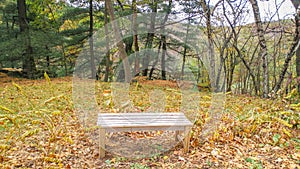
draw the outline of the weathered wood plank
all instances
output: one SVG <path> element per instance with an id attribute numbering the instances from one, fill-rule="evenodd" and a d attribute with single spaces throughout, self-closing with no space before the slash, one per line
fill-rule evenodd
<path id="1" fill-rule="evenodd" d="M 149 127 L 149 128 L 158 126 L 163 127 L 170 127 L 174 126 L 181 127 L 190 126 L 190 124 L 188 123 L 184 124 L 168 123 L 169 124 L 159 123 L 143 124 L 133 124 L 131 123 L 125 124 L 119 123 L 121 124 L 109 124 L 101 125 L 102 128 L 123 128 L 127 127 L 128 128 L 141 127 L 145 127 L 145 128 Z"/>
<path id="2" fill-rule="evenodd" d="M 183 126 L 165 126 L 167 127 L 161 126 L 155 126 L 151 127 L 147 126 L 142 126 L 138 127 L 119 127 L 109 128 L 105 128 L 107 132 L 128 132 L 145 131 L 184 131 L 185 127 Z"/>
<path id="3" fill-rule="evenodd" d="M 185 131 L 185 137 L 183 143 L 184 151 L 186 154 L 189 150 L 190 135 L 190 131 L 191 127 L 186 126 L 185 129 L 184 133 Z"/>
<path id="4" fill-rule="evenodd" d="M 168 120 L 177 121 L 175 120 L 184 121 L 190 121 L 186 119 L 186 117 L 175 118 L 161 117 L 154 118 L 146 117 L 142 118 L 144 117 L 134 118 L 127 117 L 113 118 L 109 118 L 101 117 L 97 120 L 100 121 L 108 120 L 115 121 L 113 120 L 121 121 L 119 120 L 130 121 L 139 121 L 146 120 L 151 121 L 149 120 L 154 121 L 159 121 Z"/>
<path id="5" fill-rule="evenodd" d="M 99 120 L 98 123 L 99 125 L 108 123 L 109 121 L 109 124 L 116 123 L 116 124 L 121 123 L 127 124 L 128 123 L 140 124 L 155 123 L 165 123 L 180 124 L 178 125 L 183 124 L 191 124 L 191 122 L 187 120 L 183 119 L 174 119 L 176 120 L 172 119 L 171 120 L 165 119 L 157 119 L 153 120 L 149 119 L 150 120 L 144 119 L 133 119 L 135 120 L 129 119 L 123 119 L 115 120 L 117 119 L 112 120 L 108 119 L 101 119 L 103 120 Z"/>
<path id="6" fill-rule="evenodd" d="M 174 112 L 158 113 L 154 112 L 152 113 L 99 113 L 99 115 L 104 116 L 124 116 L 122 115 L 131 116 L 140 116 L 138 115 L 144 116 L 148 116 L 146 115 L 150 116 L 165 115 L 172 116 L 181 115 L 185 115 L 182 113 L 178 112 Z"/>
<path id="7" fill-rule="evenodd" d="M 106 134 L 106 130 L 102 128 L 100 128 L 99 131 L 99 157 L 101 158 L 105 157 L 105 144 Z"/>

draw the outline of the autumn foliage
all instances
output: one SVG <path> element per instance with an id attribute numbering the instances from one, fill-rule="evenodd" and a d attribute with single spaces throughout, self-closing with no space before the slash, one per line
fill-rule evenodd
<path id="1" fill-rule="evenodd" d="M 1 75 L 0 96 L 0 128 L 1 132 L 0 141 L 0 168 L 277 168 L 297 168 L 300 164 L 300 156 L 299 152 L 300 146 L 300 108 L 299 97 L 295 91 L 286 96 L 271 100 L 243 95 L 226 94 L 226 104 L 221 121 L 216 131 L 208 138 L 200 138 L 202 127 L 210 117 L 209 110 L 211 103 L 211 92 L 199 92 L 200 99 L 198 117 L 191 132 L 190 153 L 183 153 L 183 146 L 179 144 L 162 154 L 154 154 L 150 157 L 138 159 L 130 159 L 110 153 L 103 159 L 99 159 L 96 129 L 85 130 L 78 121 L 72 104 L 72 87 L 71 78 L 51 79 L 33 81 L 29 80 L 16 79 Z M 162 81 L 145 81 L 132 84 L 130 88 L 130 95 L 138 111 L 143 111 L 151 106 L 148 97 L 150 92 L 156 88 L 165 91 L 167 99 L 164 111 L 178 111 L 180 103 L 176 102 L 176 96 L 174 82 Z M 97 82 L 96 86 L 97 92 L 97 101 L 101 111 L 118 113 L 119 110 L 114 107 L 113 101 L 109 101 L 111 90 L 109 83 Z M 142 141 L 160 135 L 173 133 L 151 132 L 116 133 L 128 138 Z M 118 147 L 118 140 L 112 143 L 108 143 L 109 148 Z M 115 134 L 107 137 L 116 137 Z"/>

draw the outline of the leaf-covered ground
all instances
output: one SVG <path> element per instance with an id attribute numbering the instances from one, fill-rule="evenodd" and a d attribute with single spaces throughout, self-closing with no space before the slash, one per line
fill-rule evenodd
<path id="1" fill-rule="evenodd" d="M 182 143 L 161 154 L 154 154 L 149 157 L 136 159 L 127 158 L 108 152 L 104 159 L 99 159 L 99 149 L 97 139 L 97 129 L 84 129 L 77 118 L 72 99 L 72 78 L 66 78 L 39 80 L 34 81 L 11 78 L 1 74 L 0 79 L 0 168 L 293 168 L 300 168 L 300 112 L 299 96 L 294 92 L 285 97 L 272 100 L 265 100 L 251 96 L 226 94 L 226 103 L 223 115 L 218 130 L 209 137 L 204 139 L 199 137 L 203 126 L 208 120 L 208 112 L 211 105 L 211 94 L 206 92 L 199 92 L 200 102 L 200 108 L 197 113 L 197 118 L 191 133 L 190 149 L 189 153 L 183 153 Z M 144 81 L 132 84 L 130 88 L 130 97 L 135 106 L 135 111 L 143 111 L 151 109 L 151 102 L 157 102 L 149 100 L 149 96 L 154 89 L 165 90 L 167 98 L 164 111 L 178 111 L 180 106 L 176 93 L 177 88 L 174 82 L 156 81 Z M 163 137 L 173 133 L 164 132 L 157 132 L 118 133 L 106 136 L 113 140 L 107 144 L 107 148 L 115 148 L 119 151 L 118 145 L 123 137 L 132 139 L 140 143 L 159 135 Z M 96 86 L 97 101 L 101 112 L 120 112 L 111 98 L 111 89 L 109 84 L 98 82 Z"/>

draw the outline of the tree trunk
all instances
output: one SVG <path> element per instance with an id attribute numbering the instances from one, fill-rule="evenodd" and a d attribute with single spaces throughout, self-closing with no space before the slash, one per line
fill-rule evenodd
<path id="1" fill-rule="evenodd" d="M 211 87 L 213 92 L 217 91 L 216 86 L 216 80 L 215 63 L 216 65 L 215 57 L 213 39 L 212 33 L 211 18 L 211 12 L 209 7 L 206 2 L 206 0 L 200 0 L 200 3 L 203 10 L 205 14 L 206 20 L 206 32 L 208 40 L 208 48 L 209 66 L 209 70 L 208 68 L 209 74 Z"/>
<path id="2" fill-rule="evenodd" d="M 110 69 L 110 53 L 109 40 L 108 33 L 109 35 L 108 28 L 108 14 L 107 3 L 105 3 L 104 18 L 105 25 L 104 26 L 105 30 L 106 46 L 106 63 L 105 74 L 104 81 L 107 82 L 108 82 Z"/>
<path id="3" fill-rule="evenodd" d="M 133 53 L 132 47 L 133 45 L 133 36 L 129 36 L 129 37 L 124 38 L 124 40 L 123 40 L 125 44 L 125 50 L 127 55 L 129 55 Z"/>
<path id="4" fill-rule="evenodd" d="M 46 57 L 47 69 L 49 72 L 50 64 L 50 55 L 49 57 L 50 50 L 48 46 L 46 44 L 45 48 L 47 52 Z"/>
<path id="5" fill-rule="evenodd" d="M 188 37 L 190 24 L 190 19 L 187 21 L 189 21 L 187 27 L 185 41 L 183 55 L 183 61 L 181 71 L 181 77 L 183 80 L 184 74 L 185 64 L 186 60 L 187 46 Z M 189 16 L 190 18 L 190 13 Z"/>
<path id="6" fill-rule="evenodd" d="M 166 80 L 166 73 L 165 60 L 167 49 L 166 40 L 166 36 L 164 35 L 162 35 L 162 51 L 161 66 L 162 80 Z"/>
<path id="7" fill-rule="evenodd" d="M 67 62 L 67 58 L 65 50 L 65 48 L 64 44 L 62 44 L 62 48 L 63 60 L 64 63 L 63 63 L 65 71 L 65 76 L 68 76 L 68 69 Z"/>
<path id="8" fill-rule="evenodd" d="M 162 51 L 161 66 L 162 80 L 166 80 L 166 68 L 165 63 L 167 48 L 166 40 L 166 36 L 164 35 L 165 31 L 165 23 L 167 22 L 170 12 L 171 14 L 172 0 L 169 0 L 169 4 L 168 5 L 166 14 L 164 19 L 161 25 L 162 26 L 161 30 L 162 28 L 161 42 L 162 40 Z"/>
<path id="9" fill-rule="evenodd" d="M 296 54 L 296 68 L 297 82 L 298 93 L 300 94 L 300 80 L 299 82 L 300 78 L 300 49 L 298 46 Z"/>
<path id="10" fill-rule="evenodd" d="M 299 44 L 298 45 L 296 49 L 297 50 L 296 53 L 296 67 L 297 83 L 298 92 L 300 95 L 300 51 Z M 299 0 L 291 0 L 295 8 L 297 13 L 296 18 L 296 30 L 298 34 L 297 33 L 298 38 L 297 38 L 298 40 L 298 44 L 299 42 L 299 40 L 300 36 L 299 38 L 300 26 L 300 15 L 299 4 L 300 4 Z"/>
<path id="11" fill-rule="evenodd" d="M 246 68 L 248 71 L 253 81 L 253 84 L 255 89 L 255 93 L 257 94 L 259 89 L 258 90 L 258 86 L 257 82 L 258 83 L 255 78 L 255 74 L 254 73 L 247 62 L 246 61 L 242 53 L 238 47 L 234 44 L 234 47 L 238 54 L 238 55 Z"/>
<path id="12" fill-rule="evenodd" d="M 261 55 L 263 63 L 262 62 L 263 72 L 263 97 L 266 98 L 268 97 L 269 91 L 269 78 L 268 57 L 266 41 L 265 41 L 263 28 L 260 16 L 260 13 L 258 5 L 257 0 L 250 0 L 252 7 L 255 20 L 256 24 L 257 34 L 258 32 L 259 43 L 261 51 Z"/>
<path id="13" fill-rule="evenodd" d="M 235 52 L 230 52 L 229 55 L 229 61 L 227 71 L 227 77 L 226 75 L 227 81 L 226 79 L 227 85 L 226 92 L 229 92 L 233 90 L 231 88 L 233 80 L 233 76 L 236 64 L 236 57 L 234 53 Z"/>
<path id="14" fill-rule="evenodd" d="M 278 93 L 277 92 L 281 87 L 283 81 L 289 65 L 289 63 L 297 50 L 296 57 L 296 70 L 298 78 L 300 75 L 300 61 L 299 46 L 300 34 L 299 36 L 300 28 L 300 10 L 297 10 L 297 14 L 295 17 L 295 22 L 296 26 L 295 31 L 295 35 L 293 39 L 293 42 L 289 51 L 287 54 L 280 76 L 277 83 L 274 88 L 274 93 Z M 300 87 L 298 83 L 298 92 Z M 296 6 L 295 3 L 294 5 Z"/>
<path id="15" fill-rule="evenodd" d="M 146 45 L 145 45 L 148 50 L 151 50 L 153 45 L 155 24 L 155 19 L 157 11 L 157 1 L 153 1 L 153 3 L 151 5 L 152 10 L 151 17 L 150 29 L 148 34 L 147 36 Z M 150 57 L 150 53 L 148 52 L 146 52 L 146 55 L 144 59 L 143 57 L 143 66 L 142 70 L 143 72 L 143 76 L 147 76 L 148 72 L 148 69 Z"/>
<path id="16" fill-rule="evenodd" d="M 117 44 L 117 47 L 119 51 L 120 58 L 122 59 L 125 73 L 125 82 L 128 83 L 130 82 L 131 78 L 131 74 L 130 67 L 128 59 L 123 42 L 119 29 L 119 28 L 116 22 L 114 22 L 115 18 L 114 11 L 111 1 L 112 0 L 108 0 L 104 1 L 107 3 L 108 12 L 110 16 L 112 27 L 112 28 L 114 32 L 115 40 Z"/>
<path id="17" fill-rule="evenodd" d="M 89 0 L 89 19 L 90 17 L 89 26 L 90 24 L 89 31 L 89 46 L 90 58 L 91 74 L 91 78 L 94 79 L 96 78 L 96 74 L 95 61 L 94 52 L 93 35 L 94 26 L 93 19 L 93 0 Z"/>
<path id="18" fill-rule="evenodd" d="M 33 49 L 31 45 L 31 41 L 30 36 L 29 27 L 28 23 L 26 19 L 27 16 L 26 11 L 26 7 L 25 0 L 17 0 L 18 12 L 19 23 L 20 29 L 21 34 L 24 39 L 25 52 L 22 55 L 23 68 L 23 72 L 27 78 L 35 78 L 36 68 L 36 67 L 33 55 Z"/>
<path id="19" fill-rule="evenodd" d="M 200 83 L 200 78 L 202 74 L 201 71 L 201 67 L 203 70 L 202 62 L 200 62 L 200 57 L 197 57 L 197 63 L 198 67 L 197 76 L 197 84 Z"/>
<path id="20" fill-rule="evenodd" d="M 152 79 L 152 76 L 155 69 L 155 67 L 158 62 L 159 57 L 161 49 L 162 43 L 162 42 L 161 40 L 158 47 L 158 51 L 156 59 L 152 66 L 152 67 L 149 74 L 149 79 Z"/>
<path id="21" fill-rule="evenodd" d="M 135 53 L 135 65 L 134 67 L 135 71 L 135 75 L 138 75 L 140 71 L 140 64 L 138 52 L 139 52 L 138 38 L 137 31 L 137 26 L 138 28 L 137 21 L 137 7 L 136 0 L 134 0 L 132 1 L 133 15 L 133 37 Z"/>

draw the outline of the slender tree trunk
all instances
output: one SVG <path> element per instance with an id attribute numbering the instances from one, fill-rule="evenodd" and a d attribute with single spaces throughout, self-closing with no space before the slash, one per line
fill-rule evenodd
<path id="1" fill-rule="evenodd" d="M 274 88 L 274 93 L 278 93 L 277 92 L 281 87 L 283 81 L 289 65 L 289 63 L 297 50 L 296 57 L 296 70 L 298 78 L 300 75 L 300 57 L 299 50 L 300 41 L 299 43 L 300 37 L 300 10 L 297 10 L 297 14 L 295 17 L 295 25 L 296 23 L 295 35 L 293 39 L 293 42 L 288 53 L 287 54 L 283 67 L 282 71 L 281 72 L 277 83 Z M 300 87 L 298 83 L 298 92 Z"/>
<path id="2" fill-rule="evenodd" d="M 259 61 L 257 61 L 256 66 L 257 70 L 256 71 L 256 75 L 257 83 L 258 95 L 261 95 L 261 62 Z"/>
<path id="3" fill-rule="evenodd" d="M 296 68 L 297 82 L 298 93 L 300 94 L 300 80 L 299 82 L 300 78 L 300 48 L 298 47 L 296 54 Z"/>
<path id="4" fill-rule="evenodd" d="M 211 87 L 213 92 L 217 91 L 216 86 L 216 80 L 215 63 L 216 65 L 215 57 L 213 39 L 212 33 L 211 18 L 211 12 L 209 7 L 207 4 L 206 0 L 200 0 L 200 3 L 203 10 L 205 14 L 206 20 L 206 32 L 208 40 L 208 48 L 209 66 L 209 70 L 208 68 L 209 74 Z"/>
<path id="5" fill-rule="evenodd" d="M 134 67 L 135 71 L 135 75 L 138 75 L 140 71 L 140 61 L 138 53 L 139 51 L 138 39 L 137 28 L 138 27 L 137 22 L 137 7 L 136 0 L 134 0 L 132 1 L 133 15 L 133 37 L 135 53 L 135 65 Z"/>
<path id="6" fill-rule="evenodd" d="M 63 60 L 64 63 L 63 64 L 65 71 L 65 76 L 68 76 L 68 71 L 67 60 L 66 51 L 65 53 L 65 48 L 64 44 L 62 44 L 62 48 Z"/>
<path id="7" fill-rule="evenodd" d="M 249 65 L 246 61 L 242 53 L 234 43 L 234 47 L 235 49 L 238 53 L 238 55 L 242 61 L 244 65 L 248 71 L 253 81 L 253 83 L 255 90 L 255 92 L 257 95 L 259 90 L 258 85 L 255 76 L 254 72 L 252 70 Z"/>
<path id="8" fill-rule="evenodd" d="M 120 58 L 122 59 L 125 73 L 125 82 L 128 83 L 130 82 L 131 78 L 131 73 L 128 59 L 123 42 L 119 29 L 119 28 L 116 22 L 114 22 L 115 18 L 114 11 L 111 1 L 112 0 L 108 0 L 104 1 L 107 3 L 108 12 L 110 16 L 112 28 L 114 32 L 116 43 L 117 43 L 117 47 L 119 51 Z"/>
<path id="9" fill-rule="evenodd" d="M 110 53 L 109 40 L 108 33 L 109 35 L 108 28 L 108 14 L 107 3 L 105 3 L 104 18 L 105 25 L 104 26 L 105 30 L 106 46 L 106 52 L 107 50 L 106 57 L 106 63 L 105 74 L 104 81 L 107 82 L 108 82 L 110 70 Z"/>
<path id="10" fill-rule="evenodd" d="M 185 64 L 186 60 L 187 46 L 188 37 L 190 24 L 190 18 L 189 21 L 187 27 L 185 41 L 183 55 L 183 61 L 181 71 L 181 76 L 183 80 L 184 74 Z M 190 13 L 189 16 L 190 17 Z"/>
<path id="11" fill-rule="evenodd" d="M 151 19 L 150 28 L 149 32 L 147 36 L 146 45 L 145 45 L 147 49 L 151 50 L 153 45 L 155 24 L 155 19 L 157 11 L 157 6 L 158 2 L 157 1 L 153 1 L 153 3 L 151 5 L 152 12 L 151 15 Z M 148 72 L 148 68 L 150 59 L 150 53 L 148 52 L 146 52 L 146 55 L 144 59 L 143 57 L 143 66 L 142 70 L 143 72 L 143 76 L 147 76 Z"/>
<path id="12" fill-rule="evenodd" d="M 200 78 L 202 74 L 201 71 L 201 67 L 203 70 L 202 66 L 202 62 L 200 62 L 200 57 L 197 57 L 197 63 L 198 67 L 197 76 L 197 84 L 200 83 Z"/>
<path id="13" fill-rule="evenodd" d="M 166 37 L 164 34 L 165 32 L 165 25 L 168 19 L 169 15 L 171 12 L 172 4 L 172 0 L 169 0 L 169 3 L 167 8 L 167 12 L 163 21 L 161 25 L 162 26 L 161 30 L 162 28 L 161 42 L 162 40 L 162 51 L 161 66 L 162 80 L 166 80 L 166 67 L 165 62 L 167 50 Z"/>
<path id="14" fill-rule="evenodd" d="M 157 56 L 155 62 L 153 64 L 149 74 L 149 79 L 152 79 L 152 76 L 155 69 L 156 64 L 158 63 L 160 53 L 162 44 L 162 42 L 161 40 L 159 44 Z"/>
<path id="15" fill-rule="evenodd" d="M 17 0 L 18 11 L 18 15 L 19 21 L 20 31 L 24 40 L 25 51 L 22 56 L 24 58 L 22 59 L 23 65 L 23 72 L 27 78 L 35 78 L 36 68 L 36 67 L 33 55 L 33 49 L 31 45 L 31 40 L 30 36 L 29 27 L 26 17 L 27 17 L 26 10 L 26 5 L 25 0 Z"/>
<path id="16" fill-rule="evenodd" d="M 90 58 L 91 74 L 91 78 L 94 79 L 96 78 L 96 74 L 95 61 L 94 52 L 93 35 L 94 28 L 93 17 L 93 0 L 89 0 L 89 19 L 90 17 L 89 25 L 90 23 L 89 32 L 89 46 Z"/>
<path id="17" fill-rule="evenodd" d="M 10 33 L 9 21 L 6 19 L 5 23 L 6 23 L 6 30 L 7 30 L 7 34 L 9 34 Z M 3 11 L 3 15 L 5 15 L 5 12 Z M 13 19 L 14 20 L 14 19 Z M 13 21 L 14 22 L 14 21 Z"/>
<path id="18" fill-rule="evenodd" d="M 165 60 L 167 49 L 166 40 L 166 36 L 164 35 L 162 35 L 162 55 L 161 62 L 162 76 L 162 80 L 166 80 L 166 73 Z"/>
<path id="19" fill-rule="evenodd" d="M 127 37 L 124 39 L 125 45 L 125 50 L 127 55 L 129 55 L 133 53 L 132 47 L 133 45 L 133 36 L 129 36 L 131 37 Z"/>
<path id="20" fill-rule="evenodd" d="M 29 32 L 25 32 L 28 31 L 29 29 L 29 28 L 26 18 L 27 16 L 26 11 L 26 7 L 25 0 L 17 0 L 18 11 L 19 23 L 20 28 L 20 32 L 24 32 L 28 33 Z"/>
<path id="21" fill-rule="evenodd" d="M 298 93 L 300 93 L 300 49 L 299 44 L 296 49 L 297 50 L 296 53 L 296 69 L 297 81 L 296 79 L 297 83 Z M 297 27 L 296 30 L 298 34 L 297 33 L 298 38 L 298 42 L 299 40 L 300 25 L 299 21 L 300 23 L 300 13 L 299 4 L 300 4 L 299 0 L 292 0 L 292 2 L 295 8 L 297 13 L 296 18 L 296 23 Z"/>
<path id="22" fill-rule="evenodd" d="M 226 75 L 227 81 L 226 79 L 227 85 L 226 92 L 228 92 L 232 90 L 231 88 L 233 80 L 233 74 L 235 69 L 236 61 L 236 57 L 235 57 L 233 52 L 231 52 L 228 54 L 229 62 L 228 67 L 226 73 L 227 71 L 227 77 Z"/>
<path id="23" fill-rule="evenodd" d="M 48 53 L 49 52 L 50 53 L 49 47 L 46 45 L 45 48 L 47 52 L 46 57 L 47 68 L 49 71 L 50 63 L 50 57 Z"/>
<path id="24" fill-rule="evenodd" d="M 258 32 L 259 43 L 261 51 L 261 55 L 263 63 L 262 62 L 263 72 L 263 97 L 266 98 L 268 97 L 269 91 L 269 74 L 268 61 L 268 57 L 266 41 L 265 41 L 263 28 L 260 16 L 260 13 L 258 5 L 257 0 L 250 0 L 252 7 L 255 20 L 256 24 L 257 34 Z"/>
<path id="25" fill-rule="evenodd" d="M 283 35 L 283 30 L 282 32 L 281 30 L 280 35 L 278 42 L 275 41 L 275 38 L 274 40 L 274 44 L 275 54 L 273 56 L 273 80 L 274 78 L 272 86 L 274 87 L 271 89 L 275 89 L 274 88 L 277 83 L 277 66 L 278 68 L 277 64 L 278 66 L 277 61 L 277 56 L 281 56 L 281 49 L 282 51 L 281 47 Z"/>

